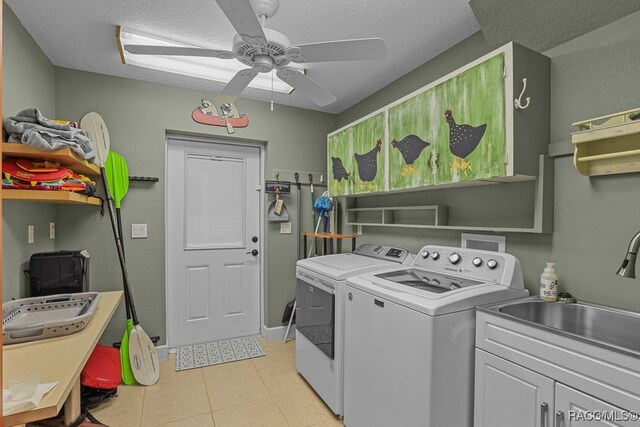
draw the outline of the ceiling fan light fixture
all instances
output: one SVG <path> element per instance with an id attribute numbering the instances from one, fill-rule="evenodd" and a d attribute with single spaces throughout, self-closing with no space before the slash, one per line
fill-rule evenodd
<path id="1" fill-rule="evenodd" d="M 207 57 L 185 56 L 151 55 L 140 55 L 132 54 L 126 50 L 125 46 L 132 45 L 169 46 L 199 48 L 200 46 L 190 45 L 117 27 L 116 32 L 116 37 L 122 62 L 125 64 L 218 82 L 226 83 L 234 77 L 237 72 L 247 67 L 239 62 L 216 58 Z M 249 87 L 286 94 L 291 92 L 291 86 L 279 80 L 272 82 L 268 73 L 260 73 L 250 82 Z"/>

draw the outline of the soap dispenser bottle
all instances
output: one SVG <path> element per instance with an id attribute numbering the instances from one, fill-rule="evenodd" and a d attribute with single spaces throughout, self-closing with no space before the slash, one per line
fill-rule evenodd
<path id="1" fill-rule="evenodd" d="M 546 263 L 546 266 L 540 278 L 539 296 L 542 300 L 546 301 L 555 302 L 557 298 L 558 291 L 557 290 L 558 281 L 556 273 L 554 268 L 555 264 L 553 263 Z"/>

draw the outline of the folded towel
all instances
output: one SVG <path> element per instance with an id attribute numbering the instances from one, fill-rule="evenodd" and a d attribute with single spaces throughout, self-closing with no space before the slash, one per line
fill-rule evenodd
<path id="1" fill-rule="evenodd" d="M 4 119 L 4 125 L 5 129 L 14 140 L 33 147 L 45 150 L 52 150 L 67 147 L 71 149 L 81 158 L 87 160 L 91 160 L 95 158 L 92 144 L 88 134 L 85 131 L 72 127 L 68 124 L 64 124 L 58 123 L 43 116 L 37 108 L 29 108 L 21 111 L 16 115 Z"/>

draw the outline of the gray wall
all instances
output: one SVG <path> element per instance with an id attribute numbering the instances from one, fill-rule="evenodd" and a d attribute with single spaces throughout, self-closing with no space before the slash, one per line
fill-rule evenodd
<path id="1" fill-rule="evenodd" d="M 571 156 L 555 158 L 554 233 L 549 235 L 507 234 L 507 250 L 520 258 L 524 270 L 526 285 L 531 292 L 537 294 L 537 284 L 545 262 L 555 262 L 561 288 L 574 293 L 578 299 L 632 310 L 640 311 L 640 284 L 637 280 L 620 278 L 614 274 L 619 266 L 631 237 L 640 227 L 638 218 L 640 175 L 630 174 L 589 178 L 581 175 L 573 168 Z M 544 53 L 551 58 L 551 143 L 569 146 L 573 122 L 638 107 L 640 87 L 637 83 L 637 71 L 640 67 L 640 11 Z M 529 197 L 509 186 L 440 191 L 428 191 L 359 198 L 357 206 L 429 204 L 441 202 L 455 207 L 456 212 L 466 206 L 465 217 L 475 217 L 480 226 L 486 219 L 486 205 L 496 203 L 503 205 L 503 212 L 498 220 L 506 225 L 518 223 L 523 203 L 530 203 Z M 453 48 L 396 81 L 338 116 L 338 126 L 342 126 L 419 88 L 491 50 L 481 33 L 477 33 Z M 460 245 L 460 232 L 412 229 L 379 229 L 365 228 L 360 243 L 383 241 L 416 251 L 424 244 Z M 349 232 L 351 228 L 343 224 L 343 231 Z"/>
<path id="2" fill-rule="evenodd" d="M 139 81 L 58 68 L 56 72 L 56 112 L 61 116 L 78 119 L 91 110 L 100 113 L 108 126 L 112 148 L 127 159 L 130 175 L 158 176 L 161 182 L 154 184 L 132 184 L 122 206 L 127 262 L 138 314 L 145 329 L 151 335 L 160 335 L 165 343 L 165 222 L 165 152 L 167 132 L 188 133 L 204 136 L 229 138 L 225 128 L 200 125 L 191 120 L 191 113 L 203 97 L 214 95 Z M 245 129 L 237 129 L 234 137 L 266 142 L 266 177 L 273 177 L 273 169 L 321 171 L 325 169 L 325 135 L 336 127 L 335 115 L 277 105 L 272 113 L 267 103 L 240 100 L 237 104 L 240 110 L 248 115 L 251 124 Z M 121 289 L 120 273 L 108 217 L 100 217 L 96 209 L 77 208 L 72 206 L 59 206 L 57 215 L 61 237 L 57 241 L 57 248 L 86 247 L 92 255 L 91 288 L 97 290 Z M 296 248 L 295 235 L 279 235 L 279 224 L 265 223 L 265 312 L 267 326 L 279 326 L 285 304 L 294 297 Z M 125 314 L 119 312 L 105 334 L 104 342 L 119 341 Z M 148 238 L 131 240 L 130 223 L 148 223 Z M 306 204 L 304 230 L 311 229 L 310 202 Z M 295 195 L 286 199 L 290 213 L 295 214 Z M 303 199 L 310 200 L 307 192 Z"/>
<path id="3" fill-rule="evenodd" d="M 4 16 L 3 29 L 3 88 L 2 107 L 4 115 L 12 115 L 27 107 L 37 107 L 48 117 L 54 117 L 55 69 L 9 8 L 5 5 L 3 11 Z M 55 240 L 49 240 L 48 226 L 50 221 L 55 221 L 55 205 L 12 201 L 6 200 L 3 204 L 2 222 L 3 226 L 3 265 L 2 276 L 4 300 L 26 296 L 27 281 L 22 272 L 27 266 L 28 259 L 32 253 L 55 250 Z M 27 225 L 35 225 L 35 240 L 33 244 L 27 244 Z"/>

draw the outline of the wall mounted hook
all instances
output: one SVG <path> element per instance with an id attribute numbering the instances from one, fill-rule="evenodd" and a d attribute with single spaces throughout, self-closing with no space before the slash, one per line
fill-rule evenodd
<path id="1" fill-rule="evenodd" d="M 527 78 L 523 78 L 523 88 L 518 98 L 514 99 L 514 105 L 515 109 L 520 109 L 524 110 L 525 109 L 529 106 L 531 98 L 530 97 L 526 97 L 526 104 L 522 104 L 522 98 L 526 90 L 527 84 Z"/>

